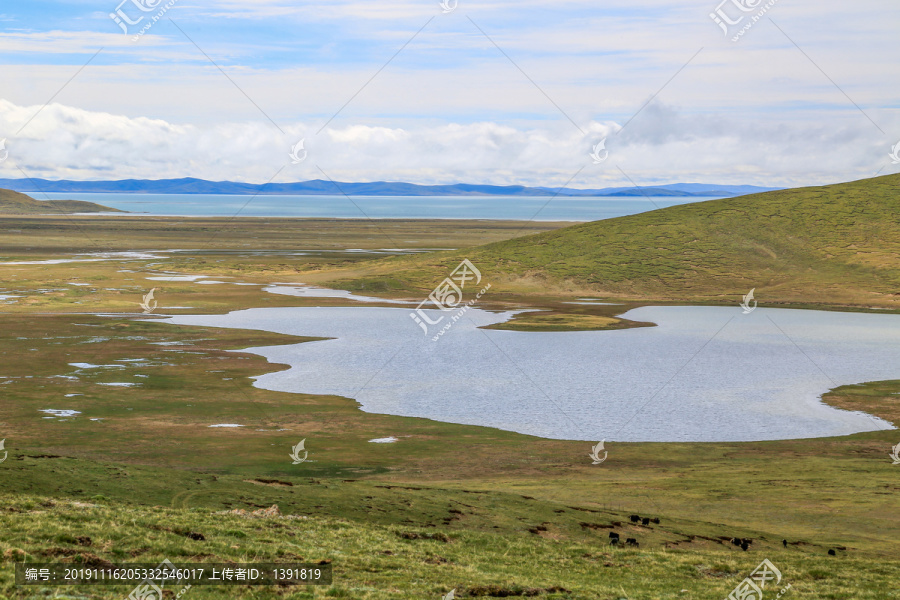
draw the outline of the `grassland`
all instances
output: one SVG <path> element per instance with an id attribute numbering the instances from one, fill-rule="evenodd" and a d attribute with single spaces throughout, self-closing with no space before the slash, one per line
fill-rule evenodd
<path id="1" fill-rule="evenodd" d="M 395 220 L 258 218 L 153 217 L 125 214 L 114 216 L 27 216 L 5 215 L 0 210 L 0 231 L 3 235 L 0 250 L 7 253 L 54 254 L 61 252 L 96 252 L 189 249 L 243 257 L 244 262 L 265 257 L 267 253 L 280 253 L 293 272 L 306 269 L 303 262 L 290 263 L 290 257 L 304 251 L 406 249 L 431 250 L 462 248 L 560 228 L 572 224 L 563 222 L 486 221 L 470 220 Z"/>
<path id="2" fill-rule="evenodd" d="M 608 443 L 609 460 L 592 466 L 589 443 L 541 439 L 488 428 L 364 413 L 349 398 L 280 393 L 254 388 L 249 377 L 282 368 L 240 348 L 305 341 L 276 334 L 167 325 L 153 315 L 138 315 L 141 296 L 154 286 L 161 306 L 189 306 L 179 312 L 220 312 L 249 307 L 347 303 L 276 295 L 240 283 L 351 281 L 370 293 L 418 297 L 462 255 L 457 251 L 380 259 L 380 248 L 467 248 L 465 255 L 490 257 L 507 243 L 526 253 L 536 240 L 570 235 L 556 224 L 274 220 L 155 219 L 126 217 L 10 217 L 0 219 L 2 263 L 72 258 L 72 252 L 194 249 L 142 258 L 114 256 L 93 262 L 0 265 L 1 293 L 19 297 L 0 301 L 0 432 L 10 456 L 0 466 L 0 598 L 124 598 L 127 588 L 16 589 L 10 567 L 15 560 L 87 562 L 333 560 L 336 579 L 330 589 L 192 588 L 187 598 L 439 598 L 455 587 L 458 598 L 518 595 L 573 599 L 722 598 L 765 557 L 776 563 L 792 586 L 786 598 L 897 598 L 900 575 L 900 472 L 886 454 L 900 439 L 895 431 L 877 431 L 838 438 L 744 443 Z M 548 311 L 523 315 L 519 327 L 541 330 L 634 326 L 610 320 L 629 306 L 569 305 L 580 296 L 598 297 L 596 284 L 562 272 L 537 275 L 523 258 L 522 267 L 484 268 L 485 277 L 499 279 L 489 308 L 542 307 Z M 838 388 L 823 399 L 836 407 L 867 412 L 898 424 L 899 380 Z M 846 300 L 868 294 L 896 275 L 887 254 L 846 284 Z M 220 512 L 273 506 L 298 519 L 244 517 Z M 823 305 L 802 271 L 794 302 Z M 871 241 L 871 248 L 891 251 L 896 215 L 878 226 L 886 242 Z M 607 541 L 612 531 L 640 540 L 640 548 L 613 549 Z M 289 448 L 305 438 L 310 461 L 293 466 Z M 202 274 L 227 283 L 213 284 L 172 280 L 176 273 Z M 596 224 L 576 226 L 575 244 L 592 251 L 583 236 Z M 74 417 L 42 418 L 46 409 L 80 410 Z M 845 255 L 825 276 L 852 274 Z M 733 536 L 754 539 L 746 553 L 728 542 Z M 660 518 L 660 524 L 631 524 L 630 514 Z M 369 440 L 397 436 L 395 444 L 371 444 Z M 222 423 L 243 424 L 243 428 L 209 428 Z"/>

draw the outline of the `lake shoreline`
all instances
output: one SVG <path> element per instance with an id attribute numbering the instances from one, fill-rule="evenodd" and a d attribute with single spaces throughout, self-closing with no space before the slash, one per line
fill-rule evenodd
<path id="1" fill-rule="evenodd" d="M 703 372 L 693 373 L 692 385 L 700 385 L 697 391 L 685 392 L 678 391 L 678 379 L 676 389 L 667 388 L 666 378 L 656 371 L 666 371 L 667 367 L 652 367 L 650 371 L 645 370 L 665 355 L 657 356 L 657 358 L 644 358 L 647 350 L 638 350 L 635 368 L 640 371 L 638 367 L 643 361 L 646 365 L 642 377 L 651 380 L 661 377 L 659 384 L 639 384 L 637 389 L 642 389 L 641 386 L 651 385 L 646 391 L 637 394 L 639 398 L 643 394 L 654 402 L 654 405 L 667 406 L 668 405 L 678 406 L 681 412 L 687 411 L 684 415 L 667 413 L 666 426 L 661 429 L 647 420 L 654 414 L 654 411 L 640 417 L 643 429 L 649 427 L 644 435 L 647 439 L 633 439 L 634 432 L 625 437 L 609 429 L 595 431 L 593 434 L 584 435 L 584 431 L 578 436 L 555 433 L 547 435 L 551 431 L 558 431 L 552 427 L 568 427 L 562 423 L 551 426 L 546 421 L 560 418 L 556 410 L 539 417 L 543 401 L 528 385 L 518 386 L 520 382 L 513 383 L 520 412 L 515 425 L 508 430 L 527 435 L 563 440 L 605 438 L 631 442 L 677 442 L 677 441 L 697 441 L 698 442 L 754 442 L 764 440 L 787 440 L 787 439 L 825 438 L 890 428 L 890 423 L 874 420 L 866 413 L 865 420 L 845 415 L 832 415 L 826 418 L 834 420 L 834 424 L 822 429 L 826 421 L 814 426 L 815 419 L 822 419 L 826 415 L 820 411 L 826 405 L 822 403 L 822 396 L 829 392 L 830 387 L 822 387 L 819 383 L 810 388 L 813 379 L 822 375 L 817 375 L 808 362 L 810 357 L 803 358 L 796 353 L 796 343 L 804 344 L 803 340 L 798 341 L 786 336 L 783 339 L 777 333 L 774 338 L 765 343 L 779 353 L 777 360 L 770 360 L 765 353 L 741 357 L 741 370 L 732 370 L 730 377 L 738 377 L 738 374 L 744 372 L 744 379 L 749 377 L 742 385 L 748 391 L 735 397 L 733 392 L 726 392 L 726 388 L 722 388 L 720 393 L 713 393 L 714 388 L 707 389 L 703 386 L 708 384 L 698 384 L 705 376 Z M 436 399 L 450 393 L 446 388 L 453 386 L 448 381 L 437 379 L 440 367 L 465 372 L 467 369 L 454 353 L 461 342 L 472 353 L 487 352 L 472 344 L 478 337 L 468 339 L 465 343 L 460 339 L 448 342 L 443 339 L 432 346 L 427 343 L 414 353 L 398 355 L 401 364 L 415 364 L 421 378 L 419 385 L 424 385 L 431 391 L 430 393 L 439 395 L 434 398 L 419 391 L 414 396 L 386 383 L 388 387 L 377 388 L 370 380 L 362 390 L 363 395 L 355 394 L 344 390 L 358 373 L 364 373 L 374 369 L 374 366 L 364 366 L 367 363 L 360 363 L 358 366 L 352 366 L 353 360 L 370 360 L 349 358 L 359 353 L 354 348 L 352 340 L 359 336 L 359 342 L 367 346 L 373 343 L 372 340 L 382 338 L 388 330 L 395 330 L 405 322 L 409 306 L 399 310 L 371 305 L 368 307 L 338 307 L 281 308 L 281 309 L 251 309 L 213 317 L 212 315 L 182 315 L 169 318 L 166 321 L 174 324 L 202 325 L 227 328 L 258 329 L 287 335 L 303 335 L 336 338 L 331 343 L 340 347 L 331 348 L 319 354 L 319 347 L 314 350 L 305 343 L 300 350 L 276 347 L 273 348 L 248 348 L 244 350 L 265 357 L 268 360 L 279 364 L 289 364 L 296 368 L 298 364 L 304 364 L 306 369 L 301 377 L 299 373 L 269 375 L 255 378 L 258 382 L 254 385 L 280 392 L 306 393 L 315 395 L 338 395 L 352 398 L 360 403 L 363 411 L 404 417 L 422 417 L 462 424 L 495 427 L 505 420 L 499 415 L 489 417 L 489 421 L 483 421 L 489 415 L 483 411 L 492 406 L 495 399 L 487 387 L 476 396 L 484 400 L 474 400 L 480 408 L 475 408 L 475 404 L 471 410 L 460 407 L 447 408 L 447 404 Z M 745 338 L 754 331 L 760 331 L 751 335 L 772 335 L 771 326 L 763 320 L 763 317 L 771 321 L 770 313 L 784 319 L 786 314 L 796 321 L 796 326 L 804 330 L 816 329 L 817 326 L 810 325 L 817 320 L 837 320 L 846 324 L 840 327 L 846 327 L 848 322 L 872 323 L 874 320 L 883 321 L 877 317 L 873 320 L 870 316 L 863 313 L 844 313 L 842 316 L 834 313 L 796 315 L 790 313 L 801 313 L 810 311 L 783 311 L 784 309 L 767 309 L 758 313 L 757 323 L 744 333 L 740 333 L 745 330 L 736 327 L 750 327 L 747 325 L 731 325 L 733 330 L 729 335 L 738 335 L 719 350 L 726 355 L 719 356 L 715 354 L 701 356 L 702 361 L 718 361 L 719 366 L 711 367 L 713 371 L 727 369 L 732 359 L 726 356 L 734 343 L 746 344 L 751 338 Z M 619 338 L 619 344 L 639 335 L 641 338 L 647 337 L 647 341 L 642 343 L 650 344 L 648 348 L 656 347 L 657 342 L 652 341 L 674 326 L 672 320 L 664 318 L 659 320 L 663 326 L 603 332 L 570 332 L 570 333 L 513 333 L 513 332 L 495 332 L 495 334 L 520 336 L 519 337 L 502 337 L 503 353 L 522 353 L 518 345 L 531 343 L 546 349 L 560 335 L 569 337 L 559 338 L 562 349 L 576 342 L 581 343 L 585 340 L 584 336 L 591 336 L 592 333 L 600 333 L 603 336 L 628 333 L 630 337 Z M 746 427 L 749 423 L 756 423 L 755 427 L 760 432 L 748 438 L 746 433 L 737 433 L 737 430 L 723 437 L 722 431 L 716 430 L 715 434 L 703 428 L 693 429 L 694 418 L 688 418 L 686 415 L 696 413 L 697 422 L 708 422 L 712 416 L 702 405 L 693 406 L 694 396 L 699 393 L 701 402 L 725 402 L 721 406 L 730 406 L 731 415 L 723 421 L 718 416 L 714 419 L 722 421 L 717 427 L 734 427 L 728 423 L 741 423 L 740 427 Z M 546 395 L 548 393 L 553 397 L 567 397 L 567 402 L 576 402 L 575 404 L 568 404 L 564 414 L 572 410 L 581 416 L 578 419 L 584 425 L 594 420 L 596 417 L 584 412 L 585 405 L 578 403 L 571 394 L 555 388 L 553 392 L 543 392 L 543 388 L 549 384 L 544 381 L 545 376 L 538 374 L 544 362 L 551 360 L 552 355 L 544 354 L 540 362 L 524 358 L 524 355 L 517 354 L 526 366 L 519 367 L 541 380 L 541 386 L 534 384 Z M 616 405 L 622 404 L 622 407 L 615 414 L 621 415 L 633 411 L 634 404 L 624 401 L 619 396 L 626 390 L 633 388 L 634 384 L 628 385 L 617 393 L 614 382 L 603 378 L 589 383 L 600 375 L 594 372 L 596 370 L 580 371 L 577 378 L 579 387 L 606 386 L 602 396 L 608 399 L 619 398 Z M 852 376 L 847 374 L 835 375 L 845 381 L 842 385 L 857 385 L 860 381 L 876 381 L 891 379 L 898 374 L 867 365 L 865 360 L 856 365 L 869 373 L 870 378 Z M 480 322 L 471 325 L 456 323 L 454 332 L 461 328 L 473 331 L 489 322 L 481 323 L 480 321 L 496 322 L 499 316 L 501 322 L 513 314 L 508 312 L 499 315 L 478 310 L 470 312 L 467 318 L 474 318 Z M 662 310 L 666 314 L 674 312 L 682 315 L 698 314 L 698 307 L 684 307 L 684 306 L 666 307 L 652 307 L 644 309 L 632 309 L 626 313 L 627 320 L 631 312 L 650 312 Z M 777 410 L 772 414 L 781 414 L 782 421 L 766 420 L 769 409 L 761 409 L 785 394 L 792 386 L 801 385 L 804 390 L 795 397 L 792 393 L 771 406 Z M 349 320 L 359 320 L 362 327 L 377 327 L 372 333 L 362 333 L 358 335 L 342 328 L 342 323 Z M 702 340 L 699 334 L 687 326 L 678 326 L 682 332 L 679 335 L 685 337 L 685 341 L 678 344 L 697 345 Z M 336 332 L 327 326 L 320 326 L 317 330 L 294 329 L 294 323 L 299 322 L 298 319 L 307 323 L 307 326 L 313 326 L 317 319 L 335 323 Z M 391 375 L 400 366 L 384 365 L 373 376 L 388 381 L 396 380 L 399 372 Z M 505 371 L 501 363 L 491 366 L 493 359 L 490 352 L 479 358 L 482 361 L 482 368 L 500 369 L 498 372 L 487 377 L 494 379 L 502 376 L 497 374 Z M 797 428 L 802 421 L 802 435 L 786 434 L 784 419 L 790 417 Z M 767 369 L 766 371 L 759 371 L 760 375 L 755 379 L 746 373 L 750 358 L 759 365 L 758 369 Z M 573 369 L 572 365 L 577 365 L 579 360 L 584 360 L 584 354 L 579 352 L 560 362 Z M 428 368 L 430 353 L 440 353 L 442 363 Z M 617 348 L 596 364 L 605 364 L 623 351 L 623 348 Z M 848 347 L 843 356 L 841 365 L 849 364 L 856 351 L 850 351 Z M 435 418 L 435 405 L 444 407 L 437 412 L 450 410 L 443 418 Z M 600 421 L 614 423 L 621 418 L 611 414 Z M 392 324 L 387 331 L 378 322 L 386 317 Z M 301 377 L 303 388 L 294 388 L 290 382 Z M 759 410 L 747 404 L 751 397 L 759 405 Z M 671 438 L 673 433 L 666 428 L 674 427 L 679 432 L 678 437 Z M 837 433 L 833 427 L 850 427 L 850 429 Z M 745 411 L 743 418 L 736 418 L 734 411 Z M 771 380 L 783 381 L 781 388 L 775 383 L 762 383 Z M 453 344 L 442 354 L 441 345 Z M 721 310 L 713 310 L 715 314 L 725 315 L 730 314 Z M 791 369 L 806 375 L 791 376 Z M 327 378 L 320 371 L 332 369 Z M 684 355 L 689 364 L 695 357 Z M 705 394 L 713 394 L 708 400 L 703 400 Z M 468 415 L 479 415 L 475 422 Z M 398 346 L 401 338 L 389 345 Z M 333 380 L 343 382 L 336 388 Z M 416 344 L 416 341 L 408 340 L 404 344 Z M 774 386 L 769 393 L 761 390 Z M 655 386 L 665 384 L 654 393 Z M 385 406 L 396 406 L 391 410 L 385 410 Z M 598 340 L 609 340 L 614 338 L 601 337 Z M 656 319 L 641 319 L 645 323 Z M 292 323 L 289 327 L 282 323 L 290 321 Z M 515 379 L 513 371 L 507 375 Z M 383 311 L 393 311 L 389 316 Z M 530 416 L 528 411 L 538 411 Z M 740 309 L 734 308 L 737 314 L 740 314 Z M 643 329 L 651 333 L 640 333 Z M 827 368 L 839 369 L 833 365 Z M 713 435 L 711 439 L 701 439 Z M 885 364 L 891 364 L 890 361 L 883 361 Z M 693 435 L 686 432 L 696 431 Z M 873 359 L 876 363 L 882 359 Z M 532 336 L 539 336 L 531 341 Z M 297 351 L 297 358 L 292 358 Z M 348 359 L 351 363 L 343 364 Z M 851 421 L 857 425 L 850 426 Z M 753 411 L 762 410 L 759 414 Z M 676 375 L 682 371 L 680 367 Z M 682 421 L 682 425 L 674 425 Z M 667 400 L 668 396 L 676 394 Z M 695 321 L 699 317 L 692 317 Z M 487 315 L 494 314 L 493 318 Z M 866 332 L 860 329 L 861 334 Z M 895 364 L 900 364 L 900 359 Z M 437 313 L 431 316 L 437 317 Z M 780 371 L 781 375 L 775 375 Z M 817 431 L 813 434 L 810 431 Z"/>

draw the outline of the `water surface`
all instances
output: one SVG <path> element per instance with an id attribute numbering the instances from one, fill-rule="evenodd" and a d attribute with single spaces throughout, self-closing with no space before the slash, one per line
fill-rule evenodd
<path id="1" fill-rule="evenodd" d="M 158 216 L 226 217 L 265 217 L 443 219 L 533 220 L 542 221 L 590 221 L 624 216 L 677 205 L 714 199 L 706 197 L 653 197 L 649 198 L 595 197 L 461 196 L 351 196 L 352 200 L 345 196 L 273 195 L 249 196 L 233 195 L 180 194 L 73 193 L 48 193 L 49 199 L 68 199 L 89 201 L 120 210 Z"/>
<path id="2" fill-rule="evenodd" d="M 659 327 L 587 332 L 525 332 L 482 330 L 475 326 L 505 321 L 511 313 L 498 314 L 472 309 L 436 342 L 409 318 L 410 308 L 359 307 L 256 308 L 218 316 L 176 316 L 170 323 L 254 329 L 288 334 L 337 338 L 328 341 L 250 349 L 274 363 L 291 364 L 290 370 L 257 376 L 255 386 L 277 391 L 341 395 L 359 400 L 364 411 L 494 427 L 547 438 L 620 441 L 749 441 L 833 436 L 890 428 L 888 423 L 865 414 L 842 411 L 825 406 L 818 400 L 822 393 L 839 385 L 900 378 L 900 315 L 889 315 L 760 308 L 745 316 L 739 307 L 643 307 L 625 313 L 626 318 L 657 323 Z M 442 314 L 437 311 L 427 311 L 434 321 Z"/>

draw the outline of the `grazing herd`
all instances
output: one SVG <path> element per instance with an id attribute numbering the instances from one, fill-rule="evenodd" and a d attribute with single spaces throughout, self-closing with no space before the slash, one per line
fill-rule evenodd
<path id="1" fill-rule="evenodd" d="M 753 539 L 743 538 L 732 538 L 731 543 L 735 546 L 740 547 L 744 551 L 748 551 L 749 547 L 753 542 Z"/>
<path id="2" fill-rule="evenodd" d="M 630 515 L 630 519 L 631 523 L 647 526 L 652 523 L 659 524 L 660 518 L 648 518 L 637 515 Z M 744 551 L 748 551 L 750 547 L 753 543 L 753 539 L 733 537 L 730 541 L 733 545 L 740 548 Z M 609 532 L 610 545 L 616 547 L 622 547 L 620 534 L 615 532 Z M 639 544 L 636 538 L 626 538 L 624 546 L 639 547 Z M 828 556 L 836 556 L 835 549 L 828 549 Z M 782 543 L 785 550 L 788 546 L 787 539 L 782 539 Z"/>
<path id="3" fill-rule="evenodd" d="M 631 515 L 629 520 L 633 523 L 648 526 L 652 523 L 655 524 L 660 524 L 660 518 L 652 518 L 642 517 L 638 515 Z M 609 532 L 610 546 L 619 547 L 622 545 L 620 535 L 614 532 Z M 639 547 L 640 545 L 636 538 L 626 538 L 623 546 L 635 547 Z"/>
<path id="4" fill-rule="evenodd" d="M 619 546 L 620 541 L 620 537 L 618 533 L 612 532 L 609 535 L 610 541 L 610 545 L 615 546 Z M 625 546 L 639 547 L 639 543 L 637 542 L 636 538 L 627 538 L 625 542 Z"/>
<path id="5" fill-rule="evenodd" d="M 630 515 L 630 519 L 632 523 L 640 523 L 646 526 L 650 524 L 650 523 L 659 524 L 660 522 L 659 518 L 650 518 L 642 517 L 638 515 Z"/>

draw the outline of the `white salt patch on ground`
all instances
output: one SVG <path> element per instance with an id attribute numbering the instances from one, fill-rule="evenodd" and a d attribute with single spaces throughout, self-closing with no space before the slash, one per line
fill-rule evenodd
<path id="1" fill-rule="evenodd" d="M 68 285 L 77 286 L 89 286 L 92 284 L 87 283 L 75 282 L 68 282 Z"/>
<path id="2" fill-rule="evenodd" d="M 392 436 L 390 437 L 373 439 L 368 441 L 371 443 L 377 443 L 384 444 L 397 442 L 398 438 Z"/>
<path id="3" fill-rule="evenodd" d="M 52 415 L 56 417 L 74 417 L 82 412 L 73 410 L 65 409 L 43 409 L 38 412 L 43 412 Z"/>
<path id="4" fill-rule="evenodd" d="M 63 397 L 69 398 L 70 397 L 82 396 L 84 394 L 76 393 L 70 393 L 72 394 L 67 394 Z"/>
<path id="5" fill-rule="evenodd" d="M 237 428 L 244 427 L 243 425 L 235 424 L 216 424 L 208 426 L 210 428 Z"/>
<path id="6" fill-rule="evenodd" d="M 115 387 L 134 387 L 139 385 L 135 383 L 119 382 L 114 382 L 112 383 L 99 383 L 98 385 L 104 386 Z"/>
<path id="7" fill-rule="evenodd" d="M 125 365 L 117 365 L 113 364 L 109 365 L 96 365 L 89 363 L 69 363 L 69 365 L 81 369 L 109 368 L 125 368 Z"/>

